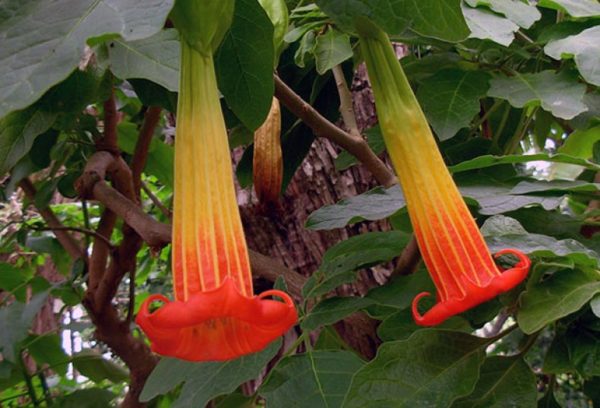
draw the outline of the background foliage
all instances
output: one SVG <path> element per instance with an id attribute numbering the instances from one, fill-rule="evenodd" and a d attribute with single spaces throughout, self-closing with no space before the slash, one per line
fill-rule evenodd
<path id="1" fill-rule="evenodd" d="M 302 318 L 297 329 L 259 353 L 224 363 L 193 363 L 152 357 L 131 317 L 148 293 L 171 293 L 168 239 L 156 221 L 168 224 L 173 184 L 173 141 L 178 83 L 179 47 L 177 34 L 167 19 L 174 0 L 113 0 L 0 0 L 0 373 L 0 406 L 104 407 L 114 405 L 249 407 L 254 406 L 340 407 L 425 406 L 480 407 L 600 407 L 600 242 L 597 233 L 600 221 L 600 3 L 594 0 L 350 0 L 286 1 L 290 16 L 274 86 L 272 60 L 277 61 L 271 21 L 257 0 L 237 0 L 234 21 L 216 57 L 218 79 L 241 187 L 251 196 L 252 133 L 266 118 L 273 93 L 283 101 L 284 200 L 292 195 L 286 189 L 301 163 L 311 164 L 308 153 L 315 136 L 331 139 L 338 145 L 336 168 L 328 170 L 332 179 L 343 170 L 361 166 L 372 172 L 381 186 L 321 207 L 306 219 L 305 229 L 324 232 L 364 224 L 361 234 L 331 245 L 317 270 L 289 270 L 277 263 L 254 267 L 256 275 L 295 295 Z M 382 180 L 364 159 L 374 152 L 385 160 L 385 149 L 377 126 L 359 130 L 340 109 L 347 95 L 335 88 L 359 75 L 361 60 L 353 33 L 353 19 L 358 16 L 369 16 L 397 42 L 402 65 L 438 139 L 441 150 L 492 251 L 510 247 L 526 252 L 535 263 L 527 281 L 516 289 L 432 329 L 415 326 L 408 308 L 413 296 L 433 285 L 416 255 L 401 188 Z M 126 201 L 109 200 L 89 178 L 91 165 L 107 150 L 114 161 L 104 172 Z M 352 322 L 359 311 L 377 332 L 342 333 L 338 321 Z M 376 266 L 385 271 L 377 286 L 356 290 L 367 269 Z M 324 116 L 299 109 L 290 96 L 303 97 Z M 371 352 L 353 348 L 351 338 L 372 337 Z M 360 151 L 343 143 L 360 131 L 367 142 Z M 122 187 L 123 176 L 110 166 L 127 167 L 134 190 Z M 330 122 L 341 125 L 337 139 Z M 293 89 L 282 89 L 281 79 Z"/>

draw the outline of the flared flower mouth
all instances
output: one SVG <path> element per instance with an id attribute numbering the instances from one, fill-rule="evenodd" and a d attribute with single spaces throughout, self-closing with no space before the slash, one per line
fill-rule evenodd
<path id="1" fill-rule="evenodd" d="M 144 301 L 138 314 L 136 321 L 152 341 L 152 350 L 157 353 L 191 361 L 223 361 L 261 350 L 274 339 L 293 326 L 297 319 L 295 308 L 292 299 L 283 292 L 275 290 L 266 291 L 257 296 L 247 297 L 240 293 L 233 279 L 227 278 L 219 288 L 194 294 L 186 301 L 171 301 L 163 295 L 152 295 Z M 165 303 L 158 309 L 151 313 L 150 304 L 157 301 Z M 284 301 L 265 299 L 270 296 L 280 298 Z"/>
<path id="2" fill-rule="evenodd" d="M 435 305 L 423 315 L 420 314 L 418 308 L 419 301 L 423 298 L 432 295 L 428 292 L 423 292 L 419 294 L 413 299 L 412 306 L 412 312 L 414 320 L 418 325 L 425 326 L 433 326 L 441 323 L 450 317 L 454 316 L 485 302 L 492 299 L 500 294 L 508 291 L 512 289 L 525 279 L 528 273 L 531 263 L 528 257 L 518 250 L 512 249 L 505 249 L 495 254 L 495 258 L 506 254 L 516 255 L 519 260 L 513 267 L 502 272 L 492 278 L 484 285 L 480 286 L 471 280 L 465 275 L 458 276 L 464 294 L 460 296 L 443 299 L 442 300 L 438 294 L 439 302 Z"/>

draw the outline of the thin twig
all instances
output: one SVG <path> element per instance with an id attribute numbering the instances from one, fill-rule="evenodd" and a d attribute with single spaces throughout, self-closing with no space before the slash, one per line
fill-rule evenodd
<path id="1" fill-rule="evenodd" d="M 329 121 L 298 95 L 277 76 L 275 76 L 275 95 L 281 102 L 284 106 L 311 128 L 316 136 L 326 138 L 343 148 L 359 160 L 373 175 L 380 185 L 389 187 L 397 183 L 396 178 L 391 170 L 385 164 L 371 149 L 368 144 L 363 138 L 354 136 L 344 131 Z"/>
<path id="2" fill-rule="evenodd" d="M 353 107 L 352 93 L 350 91 L 347 84 L 341 65 L 335 65 L 332 69 L 340 100 L 340 111 L 345 126 L 353 137 L 361 137 Z"/>
<path id="3" fill-rule="evenodd" d="M 95 231 L 84 228 L 78 227 L 61 226 L 59 227 L 38 227 L 27 225 L 27 228 L 37 231 L 70 231 L 79 232 L 86 235 L 92 236 L 101 240 L 108 246 L 112 249 L 114 249 L 114 247 L 110 241 L 107 237 Z"/>
<path id="4" fill-rule="evenodd" d="M 158 198 L 151 190 L 147 185 L 145 182 L 141 181 L 141 188 L 150 199 L 156 207 L 158 207 L 161 212 L 169 219 L 171 219 L 172 215 L 172 213 Z"/>

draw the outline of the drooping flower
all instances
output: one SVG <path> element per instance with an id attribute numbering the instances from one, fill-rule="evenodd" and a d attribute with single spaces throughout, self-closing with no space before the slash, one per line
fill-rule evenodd
<path id="1" fill-rule="evenodd" d="M 424 291 L 413 299 L 412 310 L 416 324 L 426 326 L 437 325 L 452 316 L 467 310 L 513 288 L 525 278 L 531 263 L 525 255 L 515 249 L 506 249 L 495 255 L 512 254 L 518 257 L 518 263 L 512 268 L 502 272 L 496 265 L 477 226 L 458 190 L 445 164 L 423 113 L 385 33 L 369 21 L 357 21 L 361 51 L 366 61 L 369 77 L 375 98 L 377 113 L 387 149 L 401 184 L 407 204 L 408 211 L 421 254 L 437 290 L 437 304 L 422 316 L 418 309 L 419 300 L 430 294 Z"/>
<path id="2" fill-rule="evenodd" d="M 187 32 L 179 27 L 181 34 L 181 68 L 175 148 L 175 171 L 172 258 L 173 281 L 175 300 L 171 301 L 163 295 L 152 295 L 143 302 L 136 321 L 149 338 L 153 351 L 163 355 L 194 361 L 227 360 L 258 351 L 292 327 L 297 320 L 296 310 L 290 297 L 282 291 L 270 290 L 254 297 L 248 252 L 236 199 L 227 135 L 220 104 L 214 68 L 212 52 L 218 43 L 213 36 L 225 33 L 222 27 L 210 29 L 208 35 Z M 219 5 L 225 6 L 230 0 L 209 0 L 201 2 L 184 0 L 181 4 L 189 3 L 207 19 L 207 9 L 214 8 L 220 16 L 224 14 Z M 151 312 L 150 307 L 155 300 L 164 303 L 159 309 Z M 284 302 L 266 298 L 271 296 L 281 298 Z"/>

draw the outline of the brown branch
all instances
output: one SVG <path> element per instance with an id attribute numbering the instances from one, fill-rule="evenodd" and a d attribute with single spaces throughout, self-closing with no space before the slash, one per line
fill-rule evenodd
<path id="1" fill-rule="evenodd" d="M 344 124 L 352 136 L 362 138 L 357 123 L 354 111 L 352 94 L 348 87 L 341 65 L 335 65 L 332 69 L 338 91 L 338 93 L 340 100 L 340 111 Z"/>
<path id="2" fill-rule="evenodd" d="M 391 170 L 385 164 L 371 149 L 363 138 L 354 136 L 344 131 L 329 121 L 310 105 L 306 102 L 289 87 L 277 76 L 275 76 L 275 95 L 284 105 L 288 109 L 312 129 L 316 136 L 327 138 L 346 150 L 360 161 L 373 175 L 380 184 L 387 187 L 397 183 L 396 178 Z"/>
<path id="3" fill-rule="evenodd" d="M 108 99 L 104 103 L 104 137 L 96 142 L 97 150 L 105 150 L 114 154 L 118 154 L 119 152 L 117 140 L 117 133 L 118 115 L 114 93 L 114 91 L 111 86 L 111 93 Z"/>
<path id="4" fill-rule="evenodd" d="M 134 190 L 138 199 L 141 187 L 141 176 L 146 164 L 148 152 L 150 147 L 155 129 L 160 119 L 161 107 L 150 106 L 145 113 L 144 122 L 141 129 L 131 163 L 131 168 Z"/>
<path id="5" fill-rule="evenodd" d="M 409 275 L 415 272 L 419 264 L 421 259 L 419 250 L 417 242 L 414 235 L 402 252 L 399 258 L 396 266 L 389 278 L 400 275 Z"/>
<path id="6" fill-rule="evenodd" d="M 54 234 L 59 242 L 70 256 L 74 259 L 86 259 L 86 253 L 77 241 L 66 231 L 62 229 L 63 226 L 51 209 L 47 207 L 43 209 L 38 209 L 38 211 L 50 228 L 54 230 Z M 25 178 L 20 181 L 19 185 L 31 201 L 34 202 L 37 191 L 32 183 L 28 178 Z"/>

